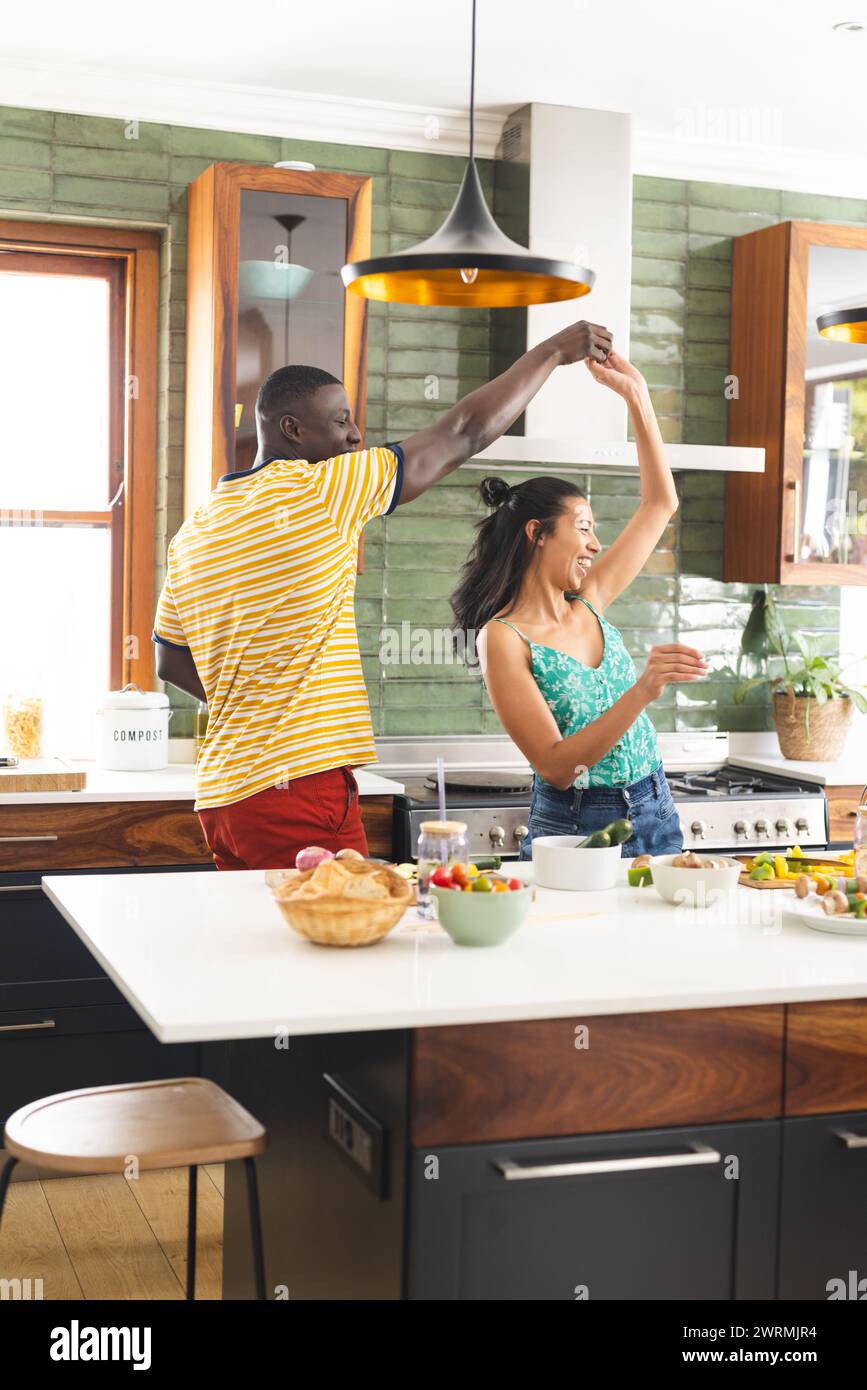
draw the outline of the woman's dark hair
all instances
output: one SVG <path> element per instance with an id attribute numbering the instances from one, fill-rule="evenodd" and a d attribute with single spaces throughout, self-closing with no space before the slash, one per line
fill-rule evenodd
<path id="1" fill-rule="evenodd" d="M 491 476 L 483 478 L 479 489 L 482 500 L 493 511 L 476 526 L 477 534 L 468 559 L 463 568 L 460 582 L 450 599 L 456 631 L 478 631 L 498 612 L 513 605 L 539 538 L 552 532 L 569 499 L 586 499 L 586 493 L 575 484 L 556 477 L 536 477 L 511 487 L 501 478 Z M 539 522 L 535 541 L 525 535 L 525 526 L 531 519 Z"/>

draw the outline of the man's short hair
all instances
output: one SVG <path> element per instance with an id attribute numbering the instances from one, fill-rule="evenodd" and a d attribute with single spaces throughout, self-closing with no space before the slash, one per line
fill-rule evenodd
<path id="1" fill-rule="evenodd" d="M 271 373 L 261 385 L 256 402 L 256 413 L 261 417 L 271 418 L 292 412 L 294 406 L 300 401 L 311 396 L 323 386 L 340 383 L 338 379 L 328 372 L 313 366 L 301 365 L 289 365 L 280 368 Z"/>

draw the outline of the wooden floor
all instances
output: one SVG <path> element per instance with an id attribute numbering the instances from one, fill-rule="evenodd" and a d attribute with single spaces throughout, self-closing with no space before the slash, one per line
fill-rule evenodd
<path id="1" fill-rule="evenodd" d="M 187 1169 L 146 1172 L 132 1182 L 119 1175 L 80 1177 L 13 1183 L 9 1187 L 0 1235 L 0 1278 L 42 1279 L 44 1300 L 117 1299 L 181 1299 L 185 1298 L 186 1260 Z M 223 1205 L 223 1169 L 222 1165 L 199 1168 L 196 1299 L 215 1300 L 221 1297 Z"/>

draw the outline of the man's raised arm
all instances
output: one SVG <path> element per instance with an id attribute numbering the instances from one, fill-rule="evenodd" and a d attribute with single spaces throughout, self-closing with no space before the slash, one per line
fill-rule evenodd
<path id="1" fill-rule="evenodd" d="M 526 353 L 506 371 L 489 383 L 467 395 L 434 423 L 403 441 L 404 471 L 399 505 L 414 500 L 460 465 L 498 439 L 513 424 L 557 366 L 575 363 L 589 357 L 600 362 L 605 360 L 612 345 L 612 334 L 605 328 L 582 320 L 550 337 Z"/>

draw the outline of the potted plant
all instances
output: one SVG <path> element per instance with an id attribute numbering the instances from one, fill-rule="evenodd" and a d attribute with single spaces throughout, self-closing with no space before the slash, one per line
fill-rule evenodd
<path id="1" fill-rule="evenodd" d="M 750 690 L 765 686 L 769 691 L 780 748 L 785 758 L 805 760 L 834 761 L 842 754 L 853 706 L 861 713 L 867 713 L 867 700 L 863 691 L 853 688 L 842 681 L 840 665 L 820 654 L 814 639 L 799 631 L 789 636 L 772 594 L 765 589 L 754 592 L 751 612 L 742 638 L 738 669 L 740 675 L 744 661 L 750 659 L 762 672 L 741 681 L 734 694 L 735 703 L 742 704 Z M 785 674 L 772 677 L 765 667 L 771 655 L 781 657 Z"/>

